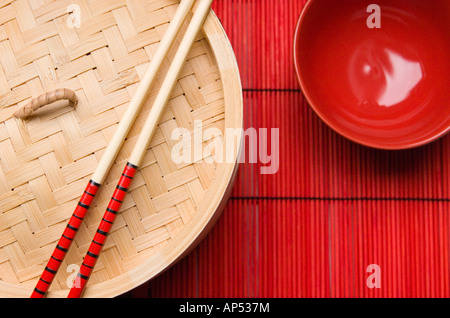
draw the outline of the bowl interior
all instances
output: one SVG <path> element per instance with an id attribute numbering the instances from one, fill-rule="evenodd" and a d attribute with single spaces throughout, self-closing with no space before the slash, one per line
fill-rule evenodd
<path id="1" fill-rule="evenodd" d="M 309 0 L 300 17 L 295 37 L 294 52 L 296 69 L 302 91 L 311 106 L 322 120 L 339 133 L 352 140 L 371 147 L 387 149 L 403 149 L 421 145 L 440 137 L 448 131 L 450 126 L 450 1 L 444 0 L 377 0 L 378 8 L 371 7 L 374 1 L 354 0 L 339 1 L 331 0 Z"/>

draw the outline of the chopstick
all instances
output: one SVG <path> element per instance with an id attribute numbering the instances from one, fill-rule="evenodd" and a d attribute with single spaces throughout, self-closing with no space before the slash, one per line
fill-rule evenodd
<path id="1" fill-rule="evenodd" d="M 136 92 L 133 96 L 127 109 L 119 123 L 117 128 L 103 155 L 82 196 L 72 215 L 45 268 L 31 295 L 31 298 L 43 298 L 46 294 L 63 261 L 78 230 L 81 225 L 86 214 L 107 174 L 135 120 L 140 109 L 148 94 L 149 89 L 153 83 L 159 70 L 182 26 L 193 5 L 195 0 L 182 0 L 167 30 L 164 35 L 144 77 L 141 81 Z"/>
<path id="2" fill-rule="evenodd" d="M 192 18 L 162 85 L 132 152 L 128 162 L 125 167 L 110 201 L 82 263 L 78 274 L 68 295 L 68 298 L 77 298 L 81 296 L 97 261 L 103 246 L 112 227 L 131 183 L 140 164 L 149 146 L 150 142 L 161 116 L 165 106 L 176 83 L 178 75 L 197 36 L 210 10 L 212 0 L 201 0 Z"/>

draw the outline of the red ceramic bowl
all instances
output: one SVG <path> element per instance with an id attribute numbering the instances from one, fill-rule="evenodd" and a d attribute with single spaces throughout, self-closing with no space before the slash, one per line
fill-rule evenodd
<path id="1" fill-rule="evenodd" d="M 448 132 L 450 128 L 450 0 L 444 0 L 309 0 L 302 11 L 296 30 L 294 46 L 295 65 L 301 89 L 307 101 L 321 119 L 340 134 L 360 144 L 380 149 L 404 149 L 419 146 L 434 140 Z M 369 7 L 377 3 L 378 8 Z"/>

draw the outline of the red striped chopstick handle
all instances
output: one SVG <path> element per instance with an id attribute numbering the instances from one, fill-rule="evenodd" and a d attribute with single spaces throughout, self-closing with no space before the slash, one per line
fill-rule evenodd
<path id="1" fill-rule="evenodd" d="M 79 298 L 81 295 L 87 283 L 108 236 L 125 197 L 129 187 L 138 167 L 128 162 L 118 183 L 111 199 L 96 232 L 82 263 L 78 274 L 69 293 L 68 298 Z"/>
<path id="2" fill-rule="evenodd" d="M 68 251 L 75 236 L 82 223 L 85 216 L 100 186 L 101 185 L 91 180 L 88 184 L 69 221 L 48 262 L 35 288 L 32 293 L 31 298 L 43 298 L 48 290 L 65 256 Z"/>

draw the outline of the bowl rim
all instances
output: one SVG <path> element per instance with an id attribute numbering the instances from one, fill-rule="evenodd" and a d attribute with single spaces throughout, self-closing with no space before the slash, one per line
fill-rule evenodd
<path id="1" fill-rule="evenodd" d="M 299 63 L 298 50 L 297 48 L 300 36 L 301 26 L 313 2 L 321 1 L 319 0 L 307 0 L 298 18 L 294 34 L 293 48 L 293 57 L 295 70 L 298 84 L 303 95 L 309 106 L 322 121 L 330 128 L 342 136 L 358 144 L 376 149 L 387 150 L 404 150 L 423 146 L 437 140 L 444 136 L 450 132 L 450 125 L 441 131 L 428 138 L 414 142 L 406 143 L 384 144 L 369 141 L 358 138 L 344 131 L 338 127 L 322 113 L 319 107 L 314 103 L 306 88 L 305 81 L 302 77 Z"/>

